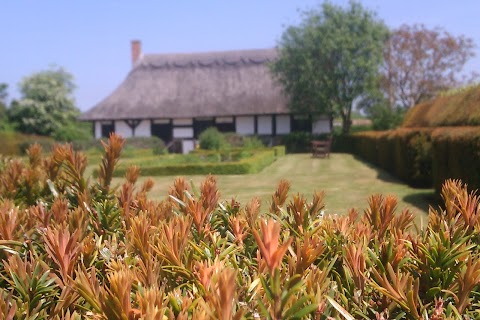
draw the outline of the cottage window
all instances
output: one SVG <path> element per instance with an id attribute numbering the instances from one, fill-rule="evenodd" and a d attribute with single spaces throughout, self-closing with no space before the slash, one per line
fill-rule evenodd
<path id="1" fill-rule="evenodd" d="M 111 122 L 102 122 L 101 125 L 101 136 L 107 138 L 109 137 L 111 133 L 115 132 L 115 126 L 113 121 Z"/>
<path id="2" fill-rule="evenodd" d="M 233 117 L 217 117 L 215 120 L 215 125 L 220 132 L 235 132 L 236 130 L 234 119 Z"/>
<path id="3" fill-rule="evenodd" d="M 171 120 L 154 120 L 151 125 L 151 134 L 154 136 L 158 137 L 166 143 L 169 143 L 172 139 L 172 125 L 170 121 Z"/>
<path id="4" fill-rule="evenodd" d="M 302 114 L 298 114 L 296 115 L 292 115 L 291 120 L 291 124 L 292 132 L 312 132 L 312 119 L 310 115 Z"/>
<path id="5" fill-rule="evenodd" d="M 193 125 L 194 127 L 194 136 L 197 140 L 199 136 L 199 135 L 208 128 L 210 127 L 214 127 L 215 125 L 213 118 L 200 118 L 198 119 L 194 119 Z"/>

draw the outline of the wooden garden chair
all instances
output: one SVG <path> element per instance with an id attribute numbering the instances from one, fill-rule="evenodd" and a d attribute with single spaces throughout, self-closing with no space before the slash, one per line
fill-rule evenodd
<path id="1" fill-rule="evenodd" d="M 329 158 L 330 150 L 331 150 L 332 138 L 330 138 L 326 140 L 314 140 L 311 142 L 312 146 L 312 156 L 315 157 L 325 158 Z"/>

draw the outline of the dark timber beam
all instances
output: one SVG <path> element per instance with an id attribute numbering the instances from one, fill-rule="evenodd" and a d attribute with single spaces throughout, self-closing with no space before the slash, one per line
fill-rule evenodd
<path id="1" fill-rule="evenodd" d="M 126 124 L 131 128 L 132 132 L 132 137 L 135 137 L 135 130 L 137 126 L 141 123 L 141 120 L 135 119 L 131 119 L 129 120 L 125 120 Z"/>
<path id="2" fill-rule="evenodd" d="M 276 115 L 272 114 L 272 136 L 276 136 Z"/>

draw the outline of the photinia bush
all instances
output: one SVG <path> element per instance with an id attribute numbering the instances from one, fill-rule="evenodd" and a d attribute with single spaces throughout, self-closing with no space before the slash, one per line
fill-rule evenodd
<path id="1" fill-rule="evenodd" d="M 67 145 L 54 147 L 50 155 L 44 156 L 38 144 L 28 149 L 28 161 L 4 160 L 0 167 L 0 318 L 5 319 L 348 319 L 442 319 L 477 318 L 479 307 L 480 262 L 479 257 L 480 204 L 478 195 L 469 192 L 459 180 L 448 180 L 442 190 L 445 207 L 437 209 L 431 208 L 427 226 L 421 229 L 413 225 L 414 214 L 408 210 L 397 212 L 395 197 L 372 195 L 363 214 L 351 209 L 346 215 L 324 215 L 323 192 L 316 192 L 309 200 L 301 194 L 289 195 L 290 183 L 281 180 L 268 205 L 262 205 L 256 197 L 245 205 L 233 200 L 223 202 L 214 177 L 209 175 L 197 190 L 181 178 L 176 178 L 165 200 L 155 201 L 147 197 L 153 185 L 152 179 L 138 185 L 139 169 L 134 166 L 126 170 L 124 183 L 116 187 L 110 184 L 125 140 L 113 134 L 105 145 L 97 182 L 84 178 L 87 158 Z"/>

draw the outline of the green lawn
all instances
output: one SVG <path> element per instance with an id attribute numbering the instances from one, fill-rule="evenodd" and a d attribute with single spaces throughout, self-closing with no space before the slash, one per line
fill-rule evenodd
<path id="1" fill-rule="evenodd" d="M 399 202 L 398 208 L 402 209 L 407 207 L 417 214 L 417 224 L 425 220 L 428 209 L 428 199 L 433 197 L 433 189 L 416 189 L 408 187 L 381 170 L 373 167 L 359 160 L 348 154 L 332 154 L 329 159 L 312 158 L 310 154 L 292 154 L 280 158 L 273 164 L 257 174 L 243 175 L 221 175 L 217 177 L 222 199 L 230 199 L 234 197 L 244 205 L 253 197 L 261 197 L 263 205 L 267 204 L 278 183 L 282 179 L 287 179 L 292 183 L 291 194 L 299 192 L 310 198 L 314 190 L 325 190 L 326 213 L 335 214 L 346 214 L 349 208 L 357 208 L 361 213 L 367 205 L 367 199 L 370 195 L 378 193 L 395 195 Z M 164 198 L 175 177 L 153 177 L 155 181 L 155 186 L 150 195 L 153 199 L 160 199 Z M 186 176 L 198 187 L 205 176 Z M 116 178 L 113 183 L 121 183 L 122 179 Z"/>

